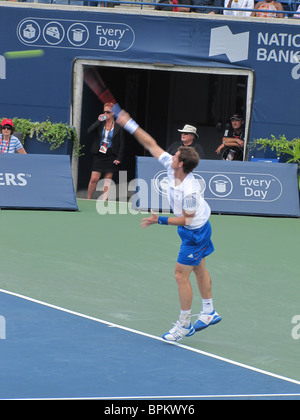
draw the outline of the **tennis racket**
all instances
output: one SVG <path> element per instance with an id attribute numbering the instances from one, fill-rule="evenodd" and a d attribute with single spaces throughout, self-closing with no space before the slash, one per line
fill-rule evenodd
<path id="1" fill-rule="evenodd" d="M 116 117 L 116 119 L 121 111 L 121 109 L 119 105 L 109 89 L 108 89 L 103 80 L 95 68 L 96 67 L 91 67 L 86 69 L 84 73 L 84 81 L 89 87 L 96 95 L 100 99 L 103 104 L 110 102 L 114 104 L 112 110 Z"/>

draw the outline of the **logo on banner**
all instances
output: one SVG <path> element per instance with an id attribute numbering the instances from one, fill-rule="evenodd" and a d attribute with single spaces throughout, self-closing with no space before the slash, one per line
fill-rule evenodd
<path id="1" fill-rule="evenodd" d="M 256 61 L 261 62 L 273 62 L 285 64 L 294 64 L 291 73 L 293 80 L 300 80 L 300 34 L 285 33 L 281 31 L 277 32 L 262 31 L 257 33 L 256 54 Z M 209 52 L 210 57 L 225 54 L 231 63 L 247 60 L 249 53 L 250 31 L 233 34 L 228 26 L 223 26 L 211 29 Z"/>
<path id="2" fill-rule="evenodd" d="M 282 194 L 282 185 L 279 179 L 273 175 L 269 174 L 249 173 L 227 173 L 227 175 L 223 174 L 212 175 L 208 182 L 210 192 L 213 196 L 205 198 L 218 199 L 228 199 L 238 201 L 251 201 L 270 202 L 278 200 Z"/>
<path id="3" fill-rule="evenodd" d="M 193 174 L 199 184 L 201 196 L 202 194 L 203 198 L 207 183 L 210 193 L 205 195 L 206 198 L 217 199 L 228 199 L 238 201 L 262 201 L 269 202 L 278 200 L 282 193 L 282 185 L 278 178 L 272 175 L 266 174 L 227 173 L 226 176 L 224 173 L 205 175 L 206 180 L 201 176 L 199 172 L 194 171 Z M 168 193 L 168 183 L 167 170 L 163 170 L 156 173 L 152 179 L 152 185 L 155 192 L 163 197 L 167 197 Z"/>
<path id="4" fill-rule="evenodd" d="M 83 48 L 89 50 L 114 51 L 122 52 L 128 50 L 134 44 L 135 36 L 133 29 L 128 24 L 109 22 L 75 21 L 64 19 L 60 19 L 54 20 L 42 18 L 26 18 L 21 21 L 18 26 L 17 31 L 18 38 L 23 44 L 44 47 L 73 48 Z"/>
<path id="5" fill-rule="evenodd" d="M 228 26 L 221 26 L 223 27 L 213 28 L 211 31 L 209 53 L 209 57 L 218 55 L 225 54 L 230 62 L 233 63 L 240 61 L 247 60 L 248 58 L 249 44 L 249 32 L 250 31 L 236 34 L 233 34 Z"/>
<path id="6" fill-rule="evenodd" d="M 293 79 L 295 80 L 299 80 L 300 78 L 300 60 L 298 57 L 298 64 L 295 65 L 292 70 L 291 74 Z"/>
<path id="7" fill-rule="evenodd" d="M 230 178 L 222 174 L 219 174 L 212 177 L 209 182 L 209 188 L 213 195 L 217 196 L 218 197 L 225 197 L 232 193 L 233 187 L 232 180 L 231 182 Z"/>
<path id="8" fill-rule="evenodd" d="M 162 170 L 155 174 L 152 180 L 152 184 L 154 188 L 155 191 L 159 194 L 167 198 L 169 180 L 168 182 L 167 170 Z M 206 187 L 206 183 L 203 177 L 194 171 L 193 174 L 195 178 L 198 182 L 200 187 L 200 193 L 203 197 Z"/>

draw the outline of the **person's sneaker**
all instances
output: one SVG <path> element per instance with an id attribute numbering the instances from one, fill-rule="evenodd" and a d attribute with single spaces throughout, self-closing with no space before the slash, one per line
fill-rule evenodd
<path id="1" fill-rule="evenodd" d="M 190 322 L 189 327 L 183 327 L 178 320 L 174 325 L 174 327 L 168 332 L 162 336 L 163 339 L 167 341 L 171 341 L 173 342 L 181 340 L 184 337 L 188 337 L 192 336 L 195 332 L 195 330 Z"/>
<path id="2" fill-rule="evenodd" d="M 193 325 L 195 331 L 199 331 L 204 329 L 211 325 L 212 325 L 216 324 L 222 320 L 221 316 L 214 310 L 210 314 L 206 314 L 202 312 L 199 315 L 197 320 Z"/>

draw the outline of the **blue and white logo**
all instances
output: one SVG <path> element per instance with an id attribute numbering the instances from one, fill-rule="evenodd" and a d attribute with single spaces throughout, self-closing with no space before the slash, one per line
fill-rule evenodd
<path id="1" fill-rule="evenodd" d="M 240 61 L 248 60 L 249 44 L 249 32 L 250 31 L 236 34 L 233 34 L 228 26 L 224 26 L 220 27 L 211 29 L 211 34 L 209 52 L 209 56 L 215 56 L 225 54 L 230 62 L 233 63 Z"/>

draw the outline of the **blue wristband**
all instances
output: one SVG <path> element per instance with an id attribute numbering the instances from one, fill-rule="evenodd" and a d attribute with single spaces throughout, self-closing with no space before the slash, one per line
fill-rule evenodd
<path id="1" fill-rule="evenodd" d="M 158 224 L 168 225 L 168 217 L 159 216 L 158 219 Z"/>

